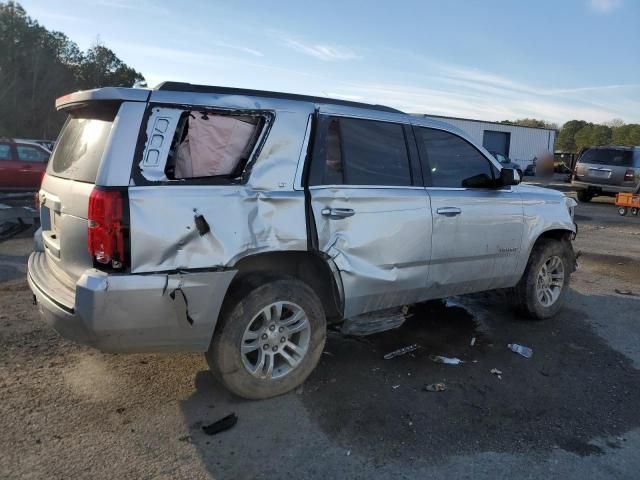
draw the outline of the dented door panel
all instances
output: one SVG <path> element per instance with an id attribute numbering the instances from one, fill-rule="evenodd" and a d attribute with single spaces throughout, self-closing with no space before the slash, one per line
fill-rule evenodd
<path id="1" fill-rule="evenodd" d="M 303 192 L 291 191 L 257 191 L 248 186 L 239 185 L 211 186 L 181 185 L 164 185 L 160 186 L 129 187 L 129 195 L 131 225 L 131 273 L 222 267 L 232 265 L 245 256 L 268 251 L 307 250 L 304 198 Z"/>
<path id="2" fill-rule="evenodd" d="M 318 248 L 330 257 L 340 271 L 344 292 L 344 317 L 348 318 L 356 315 L 389 307 L 411 303 L 425 298 L 428 281 L 428 263 L 431 247 L 431 214 L 429 198 L 422 187 L 363 187 L 311 187 L 312 207 L 318 234 Z M 330 214 L 326 209 L 341 209 L 352 210 L 353 214 L 343 217 Z"/>

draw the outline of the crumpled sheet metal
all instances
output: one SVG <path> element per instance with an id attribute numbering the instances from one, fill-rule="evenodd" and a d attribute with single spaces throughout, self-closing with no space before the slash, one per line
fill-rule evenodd
<path id="1" fill-rule="evenodd" d="M 129 194 L 131 224 L 136 226 L 131 231 L 131 245 L 132 273 L 233 266 L 243 256 L 269 251 L 292 250 L 307 250 L 307 241 L 303 192 L 288 191 L 276 192 L 255 191 L 248 186 L 160 186 L 130 187 Z M 195 217 L 201 214 L 211 229 L 202 236 L 196 226 Z"/>
<path id="2" fill-rule="evenodd" d="M 331 258 L 340 272 L 345 296 L 344 317 L 348 318 L 365 313 L 421 300 L 425 294 L 428 283 L 431 229 L 429 200 L 423 190 L 389 189 L 377 192 L 366 189 L 327 188 L 314 190 L 312 203 L 318 226 L 319 249 Z M 354 209 L 356 215 L 338 220 L 329 220 L 320 213 L 325 206 Z"/>

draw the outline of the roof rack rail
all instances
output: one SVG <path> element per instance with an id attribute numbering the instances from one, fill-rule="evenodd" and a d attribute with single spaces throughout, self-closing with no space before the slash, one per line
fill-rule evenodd
<path id="1" fill-rule="evenodd" d="M 237 88 L 217 86 L 197 85 L 181 82 L 166 81 L 161 83 L 154 88 L 154 90 L 163 91 L 188 92 L 201 93 L 218 93 L 232 95 L 241 95 L 262 97 L 318 103 L 331 104 L 370 109 L 375 110 L 392 113 L 406 113 L 388 106 L 370 104 L 345 100 L 334 99 L 330 98 L 270 91 Z"/>

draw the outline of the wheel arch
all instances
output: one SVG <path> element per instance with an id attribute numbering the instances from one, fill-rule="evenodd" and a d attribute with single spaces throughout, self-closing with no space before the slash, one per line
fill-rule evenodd
<path id="1" fill-rule="evenodd" d="M 540 233 L 535 240 L 530 244 L 526 259 L 520 273 L 523 274 L 533 250 L 537 244 L 544 240 L 549 239 L 555 240 L 561 242 L 565 242 L 571 254 L 572 268 L 572 272 L 577 268 L 576 257 L 571 241 L 577 233 L 567 228 L 559 228 L 551 228 Z"/>
<path id="2" fill-rule="evenodd" d="M 270 280 L 284 277 L 295 278 L 303 282 L 313 290 L 319 298 L 325 311 L 328 323 L 342 318 L 343 304 L 342 283 L 337 269 L 330 259 L 325 258 L 318 253 L 306 251 L 282 251 L 278 252 L 266 252 L 246 256 L 237 261 L 232 267 L 238 271 L 227 292 L 227 296 L 232 296 L 236 291 L 249 283 L 263 283 Z"/>

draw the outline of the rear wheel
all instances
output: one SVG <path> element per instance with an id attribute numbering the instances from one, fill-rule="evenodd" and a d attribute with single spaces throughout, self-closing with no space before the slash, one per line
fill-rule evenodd
<path id="1" fill-rule="evenodd" d="M 211 371 L 233 393 L 248 399 L 263 399 L 286 393 L 301 384 L 316 366 L 324 346 L 326 335 L 326 321 L 322 304 L 311 288 L 296 279 L 279 279 L 257 286 L 255 282 L 241 286 L 235 293 L 236 300 L 228 302 L 222 312 L 218 327 L 206 356 Z"/>
<path id="2" fill-rule="evenodd" d="M 572 262 L 570 248 L 562 241 L 551 239 L 542 239 L 537 242 L 532 251 L 526 268 L 522 278 L 516 287 L 516 294 L 520 305 L 531 318 L 540 320 L 552 317 L 560 310 L 564 302 L 569 285 Z"/>
<path id="3" fill-rule="evenodd" d="M 593 194 L 592 194 L 586 190 L 578 190 L 577 195 L 578 200 L 582 202 L 588 202 L 593 198 Z"/>

